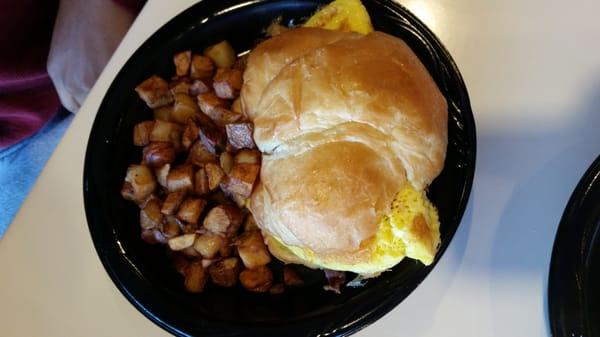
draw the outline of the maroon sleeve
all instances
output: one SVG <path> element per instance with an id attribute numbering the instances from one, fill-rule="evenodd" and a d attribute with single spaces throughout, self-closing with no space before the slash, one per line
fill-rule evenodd
<path id="1" fill-rule="evenodd" d="M 137 15 L 144 5 L 146 1 L 147 0 L 113 0 L 113 1 L 129 10 L 132 14 Z"/>
<path id="2" fill-rule="evenodd" d="M 0 46 L 11 46 L 0 53 L 0 148 L 4 148 L 16 143 L 33 134 L 41 128 L 54 114 L 58 110 L 59 104 L 58 96 L 46 71 L 46 64 L 52 33 L 52 29 L 58 6 L 58 0 L 48 0 L 44 1 L 28 0 L 13 1 L 9 0 L 0 0 Z"/>

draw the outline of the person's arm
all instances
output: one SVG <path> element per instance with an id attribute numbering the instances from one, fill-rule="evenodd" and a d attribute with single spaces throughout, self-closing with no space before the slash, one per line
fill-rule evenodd
<path id="1" fill-rule="evenodd" d="M 134 13 L 114 1 L 106 0 L 61 0 L 56 20 L 47 64 L 48 72 L 55 86 L 63 106 L 72 112 L 77 112 L 101 72 L 133 21 Z"/>

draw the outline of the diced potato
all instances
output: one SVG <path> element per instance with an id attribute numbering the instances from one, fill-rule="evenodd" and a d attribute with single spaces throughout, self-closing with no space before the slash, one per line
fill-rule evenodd
<path id="1" fill-rule="evenodd" d="M 268 291 L 271 286 L 273 282 L 273 273 L 268 267 L 264 265 L 253 269 L 246 269 L 240 273 L 239 279 L 242 286 L 248 290 L 255 292 L 264 292 Z"/>
<path id="2" fill-rule="evenodd" d="M 214 284 L 223 287 L 232 287 L 236 285 L 238 280 L 239 275 L 241 270 L 241 264 L 238 258 L 234 257 L 223 259 L 213 264 L 207 269 Z"/>
<path id="3" fill-rule="evenodd" d="M 231 243 L 231 241 L 229 238 L 225 237 L 224 239 L 223 237 L 223 243 L 219 251 L 219 255 L 224 258 L 232 256 L 234 252 L 234 248 Z"/>
<path id="4" fill-rule="evenodd" d="M 213 190 L 217 188 L 225 176 L 225 174 L 219 164 L 213 163 L 207 163 L 205 166 L 205 170 L 207 175 L 208 181 L 208 185 L 210 190 Z"/>
<path id="5" fill-rule="evenodd" d="M 154 117 L 154 119 L 168 122 L 170 121 L 170 117 L 173 110 L 173 105 L 168 105 L 164 106 L 153 109 Z"/>
<path id="6" fill-rule="evenodd" d="M 242 86 L 242 71 L 238 69 L 219 69 L 213 79 L 213 86 L 216 96 L 220 98 L 227 99 L 233 99 L 237 97 Z"/>
<path id="7" fill-rule="evenodd" d="M 225 235 L 231 236 L 236 234 L 240 226 L 243 219 L 243 213 L 236 207 L 228 205 L 220 205 L 211 209 L 206 216 L 203 223 L 205 228 L 214 233 L 227 234 Z"/>
<path id="8" fill-rule="evenodd" d="M 179 94 L 188 95 L 190 90 L 191 84 L 188 79 L 177 79 L 179 80 L 172 81 L 170 84 L 170 90 L 173 96 L 175 96 Z"/>
<path id="9" fill-rule="evenodd" d="M 236 54 L 234 50 L 231 46 L 227 41 L 223 41 L 209 47 L 204 50 L 204 55 L 210 58 L 218 68 L 231 68 L 235 62 L 236 58 Z"/>
<path id="10" fill-rule="evenodd" d="M 195 198 L 187 198 L 181 204 L 177 213 L 177 217 L 181 220 L 189 223 L 196 224 L 206 204 L 206 200 Z"/>
<path id="11" fill-rule="evenodd" d="M 208 163 L 212 162 L 216 162 L 217 160 L 216 156 L 208 150 L 200 140 L 197 140 L 192 146 L 188 155 L 187 162 L 198 166 L 202 166 Z"/>
<path id="12" fill-rule="evenodd" d="M 198 293 L 202 292 L 208 279 L 208 275 L 203 267 L 201 262 L 191 262 L 185 270 L 185 279 L 184 284 L 187 291 L 194 293 Z"/>
<path id="13" fill-rule="evenodd" d="M 189 95 L 194 96 L 198 96 L 198 95 L 206 93 L 210 91 L 210 89 L 203 80 L 198 79 L 193 81 L 189 89 Z"/>
<path id="14" fill-rule="evenodd" d="M 216 127 L 204 124 L 199 124 L 199 136 L 200 140 L 206 149 L 210 152 L 214 154 L 223 149 L 225 144 L 225 135 Z"/>
<path id="15" fill-rule="evenodd" d="M 148 166 L 154 168 L 161 167 L 167 164 L 172 163 L 175 159 L 175 149 L 172 143 L 168 142 L 152 142 L 143 148 L 143 155 L 144 163 Z"/>
<path id="16" fill-rule="evenodd" d="M 237 247 L 238 253 L 245 267 L 250 269 L 265 265 L 271 261 L 271 257 L 263 240 L 262 236 L 259 231 L 250 231 L 242 234 L 237 240 Z"/>
<path id="17" fill-rule="evenodd" d="M 243 117 L 240 113 L 234 112 L 222 107 L 217 106 L 206 113 L 206 114 L 216 125 L 220 127 L 225 127 L 227 124 L 239 122 Z"/>
<path id="18" fill-rule="evenodd" d="M 233 68 L 241 70 L 242 72 L 246 69 L 249 53 L 245 53 L 237 58 L 233 66 Z"/>
<path id="19" fill-rule="evenodd" d="M 167 176 L 167 188 L 169 192 L 173 192 L 181 190 L 192 191 L 194 186 L 193 181 L 194 174 L 193 169 L 191 165 L 183 165 L 178 167 L 171 169 Z"/>
<path id="20" fill-rule="evenodd" d="M 253 138 L 253 123 L 233 123 L 226 125 L 226 130 L 228 142 L 236 149 L 250 149 L 255 148 L 255 144 Z"/>
<path id="21" fill-rule="evenodd" d="M 242 114 L 241 101 L 241 100 L 242 99 L 238 98 L 234 100 L 231 106 L 231 111 L 240 114 Z"/>
<path id="22" fill-rule="evenodd" d="M 185 276 L 185 271 L 189 265 L 189 261 L 185 257 L 180 254 L 174 254 L 171 261 L 174 268 L 177 272 L 184 276 Z"/>
<path id="23" fill-rule="evenodd" d="M 223 244 L 223 238 L 216 234 L 209 232 L 198 236 L 193 246 L 196 251 L 201 254 L 203 258 L 211 259 L 215 257 Z"/>
<path id="24" fill-rule="evenodd" d="M 144 228 L 141 232 L 141 237 L 144 242 L 151 244 L 157 244 L 161 243 L 162 244 L 166 243 L 166 239 L 162 234 L 161 232 L 155 229 L 150 229 L 146 230 Z"/>
<path id="25" fill-rule="evenodd" d="M 274 295 L 281 294 L 285 291 L 285 289 L 284 284 L 280 283 L 276 283 L 278 284 L 273 284 L 269 289 L 269 293 Z"/>
<path id="26" fill-rule="evenodd" d="M 188 74 L 190 69 L 191 58 L 192 54 L 191 51 L 187 50 L 187 51 L 180 52 L 176 54 L 173 56 L 173 60 L 175 67 L 177 76 L 184 76 Z"/>
<path id="27" fill-rule="evenodd" d="M 211 110 L 217 107 L 221 107 L 226 108 L 228 104 L 226 101 L 218 97 L 211 91 L 197 95 L 197 99 L 198 105 L 201 111 L 205 114 L 210 114 Z"/>
<path id="28" fill-rule="evenodd" d="M 251 195 L 253 187 L 260 170 L 260 166 L 257 164 L 235 164 L 232 168 L 225 188 L 231 193 L 240 195 L 244 198 L 247 198 Z"/>
<path id="29" fill-rule="evenodd" d="M 288 265 L 285 265 L 283 270 L 283 274 L 284 284 L 287 286 L 298 286 L 303 284 L 304 282 L 303 281 L 293 267 Z"/>
<path id="30" fill-rule="evenodd" d="M 137 86 L 135 89 L 141 99 L 145 101 L 147 105 L 151 108 L 156 108 L 162 106 L 167 105 L 173 102 L 173 97 L 169 89 L 168 83 L 163 79 L 155 75 L 154 75 L 149 78 Z"/>
<path id="31" fill-rule="evenodd" d="M 134 145 L 139 146 L 146 146 L 150 141 L 150 136 L 154 127 L 155 121 L 145 121 L 139 123 L 134 126 L 133 141 Z"/>
<path id="32" fill-rule="evenodd" d="M 166 215 L 168 216 L 165 216 L 162 223 L 160 227 L 161 229 L 162 234 L 167 238 L 172 238 L 179 235 L 181 231 L 180 228 L 180 223 L 178 219 L 174 216 L 170 215 Z"/>
<path id="33" fill-rule="evenodd" d="M 209 267 L 214 263 L 217 261 L 213 259 L 202 259 L 201 261 L 202 265 L 205 269 Z"/>
<path id="34" fill-rule="evenodd" d="M 198 224 L 196 223 L 186 223 L 182 222 L 180 227 L 181 229 L 184 234 L 193 234 L 198 232 Z"/>
<path id="35" fill-rule="evenodd" d="M 220 165 L 223 170 L 226 174 L 229 174 L 233 165 L 233 158 L 229 152 L 222 152 L 219 158 L 220 164 Z"/>
<path id="36" fill-rule="evenodd" d="M 143 201 L 147 197 L 156 189 L 156 181 L 152 172 L 146 165 L 133 165 L 129 165 L 121 193 L 124 198 L 132 201 L 139 202 Z"/>
<path id="37" fill-rule="evenodd" d="M 259 229 L 254 218 L 252 214 L 250 214 L 246 217 L 246 221 L 244 222 L 243 231 L 246 232 L 254 231 L 259 230 Z"/>
<path id="38" fill-rule="evenodd" d="M 240 164 L 260 164 L 261 155 L 259 151 L 255 150 L 247 149 L 242 149 L 236 154 L 233 160 L 233 165 Z"/>
<path id="39" fill-rule="evenodd" d="M 155 198 L 148 201 L 144 207 L 140 211 L 140 226 L 144 229 L 153 229 L 159 226 L 163 219 L 163 215 L 161 212 L 161 208 L 160 199 Z"/>
<path id="40" fill-rule="evenodd" d="M 156 178 L 161 187 L 167 188 L 167 180 L 168 174 L 170 171 L 171 164 L 166 164 L 156 169 L 155 170 Z"/>
<path id="41" fill-rule="evenodd" d="M 208 182 L 208 178 L 205 169 L 202 167 L 196 171 L 195 176 L 194 183 L 195 183 L 194 187 L 194 191 L 196 195 L 203 195 L 207 194 L 211 191 L 210 190 Z"/>
<path id="42" fill-rule="evenodd" d="M 169 248 L 174 251 L 180 251 L 193 245 L 196 237 L 196 234 L 192 233 L 188 234 L 185 234 L 175 237 L 169 239 L 168 242 Z"/>
<path id="43" fill-rule="evenodd" d="M 167 215 L 172 215 L 179 207 L 184 200 L 186 196 L 187 192 L 184 190 L 180 190 L 178 191 L 169 193 L 164 201 L 161 209 L 161 213 Z"/>
<path id="44" fill-rule="evenodd" d="M 156 120 L 154 126 L 150 135 L 150 141 L 157 142 L 174 142 L 174 138 L 178 133 L 181 134 L 181 127 L 173 123 L 160 120 Z"/>
<path id="45" fill-rule="evenodd" d="M 189 150 L 193 143 L 198 139 L 199 135 L 199 129 L 195 122 L 191 119 L 189 119 L 185 128 L 183 132 L 182 139 L 182 145 L 184 149 Z"/>
<path id="46" fill-rule="evenodd" d="M 190 77 L 193 79 L 208 79 L 212 78 L 215 68 L 212 60 L 208 57 L 200 55 L 194 55 L 192 59 Z"/>
<path id="47" fill-rule="evenodd" d="M 176 94 L 175 97 L 175 101 L 173 111 L 171 115 L 171 119 L 175 122 L 181 124 L 186 124 L 189 119 L 193 119 L 195 115 L 199 110 L 198 106 L 191 97 L 186 94 Z"/>
<path id="48" fill-rule="evenodd" d="M 201 255 L 191 246 L 192 247 L 188 247 L 182 250 L 181 253 L 188 257 L 193 259 L 197 259 L 201 258 Z"/>

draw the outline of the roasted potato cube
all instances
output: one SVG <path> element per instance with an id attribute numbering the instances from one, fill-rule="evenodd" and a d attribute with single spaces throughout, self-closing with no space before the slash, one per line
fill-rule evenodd
<path id="1" fill-rule="evenodd" d="M 156 120 L 154 126 L 150 135 L 150 141 L 155 142 L 172 142 L 175 146 L 182 141 L 176 137 L 181 137 L 182 128 L 178 125 L 173 123 L 160 120 Z"/>
<path id="2" fill-rule="evenodd" d="M 185 234 L 175 237 L 168 239 L 168 244 L 170 249 L 174 251 L 180 251 L 193 245 L 196 237 L 196 233 L 191 233 L 189 234 Z"/>
<path id="3" fill-rule="evenodd" d="M 237 257 L 225 258 L 213 264 L 207 269 L 214 284 L 223 287 L 232 287 L 236 285 L 238 280 L 239 275 L 241 270 L 241 263 Z"/>
<path id="4" fill-rule="evenodd" d="M 188 257 L 193 259 L 197 259 L 201 258 L 201 255 L 191 246 L 192 247 L 188 247 L 182 250 L 181 253 Z"/>
<path id="5" fill-rule="evenodd" d="M 276 283 L 278 284 L 273 284 L 269 289 L 269 293 L 274 295 L 281 294 L 285 291 L 285 289 L 284 284 L 280 283 Z"/>
<path id="6" fill-rule="evenodd" d="M 243 217 L 241 210 L 234 206 L 228 205 L 220 205 L 211 209 L 206 216 L 203 223 L 205 228 L 215 233 L 225 234 L 229 236 L 235 235 L 240 227 Z"/>
<path id="7" fill-rule="evenodd" d="M 209 232 L 198 236 L 193 246 L 196 251 L 201 254 L 203 258 L 211 259 L 215 257 L 223 244 L 223 238 L 216 234 Z"/>
<path id="8" fill-rule="evenodd" d="M 202 259 L 201 261 L 202 265 L 205 269 L 209 267 L 214 263 L 217 261 L 213 259 Z"/>
<path id="9" fill-rule="evenodd" d="M 237 122 L 241 120 L 243 116 L 239 113 L 234 112 L 222 107 L 217 106 L 206 113 L 216 125 L 220 127 L 224 127 L 228 124 Z"/>
<path id="10" fill-rule="evenodd" d="M 155 198 L 148 201 L 144 207 L 140 211 L 140 226 L 144 229 L 153 229 L 159 226 L 163 219 L 163 215 L 161 212 L 161 208 L 160 199 Z"/>
<path id="11" fill-rule="evenodd" d="M 155 244 L 162 243 L 162 244 L 166 243 L 166 239 L 165 238 L 160 231 L 159 231 L 155 229 L 143 229 L 141 232 L 141 236 L 142 240 L 149 244 Z"/>
<path id="12" fill-rule="evenodd" d="M 223 243 L 220 248 L 219 252 L 220 256 L 224 258 L 232 256 L 234 252 L 234 248 L 231 243 L 231 241 L 229 238 L 225 237 L 224 239 L 223 237 Z"/>
<path id="13" fill-rule="evenodd" d="M 206 205 L 206 201 L 202 199 L 194 198 L 187 198 L 181 204 L 177 213 L 177 218 L 181 220 L 189 223 L 196 224 L 199 218 L 202 211 Z"/>
<path id="14" fill-rule="evenodd" d="M 201 262 L 191 262 L 185 270 L 185 279 L 184 284 L 187 291 L 194 293 L 198 293 L 202 292 L 207 281 L 208 277 L 207 273 L 203 267 Z"/>
<path id="15" fill-rule="evenodd" d="M 210 153 L 215 154 L 219 151 L 223 149 L 225 144 L 225 137 L 223 133 L 215 127 L 204 124 L 199 124 L 199 137 L 201 142 Z"/>
<path id="16" fill-rule="evenodd" d="M 165 106 L 164 106 L 153 109 L 154 119 L 168 122 L 170 121 L 170 117 L 173 110 L 173 105 L 167 105 Z"/>
<path id="17" fill-rule="evenodd" d="M 236 240 L 238 253 L 245 267 L 250 269 L 267 264 L 271 261 L 271 257 L 263 240 L 261 233 L 258 231 L 251 231 L 249 232 L 245 232 Z"/>
<path id="18" fill-rule="evenodd" d="M 167 188 L 169 192 L 173 192 L 181 190 L 192 191 L 194 186 L 193 182 L 193 178 L 194 174 L 193 169 L 191 165 L 184 165 L 171 169 L 167 176 Z"/>
<path id="19" fill-rule="evenodd" d="M 253 214 L 249 214 L 246 218 L 246 219 L 243 226 L 243 231 L 246 232 L 254 231 L 259 230 L 259 229 L 253 216 L 251 215 Z"/>
<path id="20" fill-rule="evenodd" d="M 203 195 L 207 194 L 211 191 L 210 190 L 208 182 L 208 178 L 205 169 L 202 167 L 196 171 L 195 176 L 194 183 L 195 183 L 194 187 L 194 191 L 196 195 Z"/>
<path id="21" fill-rule="evenodd" d="M 253 269 L 246 269 L 240 273 L 239 279 L 242 286 L 248 290 L 255 292 L 264 292 L 268 291 L 271 286 L 273 282 L 273 273 L 268 267 L 263 265 Z"/>
<path id="22" fill-rule="evenodd" d="M 226 174 L 229 174 L 233 165 L 233 158 L 230 153 L 226 152 L 222 152 L 219 158 L 220 164 L 220 165 L 223 170 Z"/>
<path id="23" fill-rule="evenodd" d="M 191 51 L 187 50 L 187 51 L 180 52 L 176 54 L 173 56 L 173 60 L 175 67 L 177 76 L 184 76 L 188 74 L 189 73 L 192 54 Z"/>
<path id="24" fill-rule="evenodd" d="M 176 94 L 175 97 L 175 101 L 173 111 L 171 115 L 171 119 L 175 122 L 181 124 L 186 124 L 189 119 L 193 119 L 195 115 L 199 110 L 198 106 L 191 97 L 186 94 Z"/>
<path id="25" fill-rule="evenodd" d="M 139 123 L 134 126 L 133 141 L 134 145 L 139 146 L 145 146 L 149 144 L 150 140 L 150 136 L 154 127 L 155 121 L 145 121 Z"/>
<path id="26" fill-rule="evenodd" d="M 161 209 L 161 213 L 167 215 L 172 215 L 179 207 L 184 200 L 187 194 L 185 190 L 180 190 L 178 191 L 169 193 L 164 201 Z"/>
<path id="27" fill-rule="evenodd" d="M 179 221 L 175 216 L 171 215 L 168 215 L 164 217 L 160 228 L 163 235 L 167 238 L 172 238 L 179 235 L 181 231 L 180 228 L 181 225 Z"/>
<path id="28" fill-rule="evenodd" d="M 255 150 L 247 149 L 243 149 L 238 152 L 235 156 L 233 160 L 234 165 L 241 164 L 260 164 L 261 159 L 261 155 L 259 151 Z"/>
<path id="29" fill-rule="evenodd" d="M 222 169 L 218 164 L 214 163 L 207 163 L 205 166 L 205 170 L 207 175 L 208 181 L 208 185 L 210 190 L 213 190 L 217 188 L 225 176 L 225 174 Z"/>
<path id="30" fill-rule="evenodd" d="M 231 111 L 235 113 L 242 114 L 241 100 L 242 99 L 238 98 L 234 100 L 231 106 Z"/>
<path id="31" fill-rule="evenodd" d="M 241 70 L 242 72 L 246 69 L 249 53 L 245 53 L 237 58 L 233 66 L 233 68 Z"/>
<path id="32" fill-rule="evenodd" d="M 223 41 L 204 49 L 204 55 L 210 58 L 218 68 L 231 68 L 235 62 L 236 54 L 234 50 L 231 46 L 227 41 Z"/>
<path id="33" fill-rule="evenodd" d="M 175 270 L 182 275 L 185 276 L 185 269 L 188 267 L 189 263 L 188 259 L 183 256 L 184 255 L 178 254 L 174 254 L 172 258 L 171 262 Z"/>
<path id="34" fill-rule="evenodd" d="M 255 144 L 253 138 L 253 123 L 232 123 L 225 125 L 228 142 L 236 149 L 250 149 L 255 148 Z"/>
<path id="35" fill-rule="evenodd" d="M 147 166 L 131 164 L 128 168 L 121 194 L 125 199 L 137 202 L 141 202 L 153 192 L 156 188 L 156 181 L 152 172 Z"/>
<path id="36" fill-rule="evenodd" d="M 167 188 L 167 180 L 168 174 L 170 171 L 171 164 L 166 164 L 156 169 L 155 170 L 156 178 L 158 182 L 162 187 Z"/>
<path id="37" fill-rule="evenodd" d="M 176 97 L 176 95 L 180 94 L 185 95 L 189 95 L 189 91 L 191 84 L 190 82 L 183 80 L 177 80 L 170 83 L 170 90 L 173 96 Z"/>
<path id="38" fill-rule="evenodd" d="M 293 267 L 288 265 L 285 265 L 283 270 L 283 274 L 284 284 L 287 286 L 298 286 L 303 284 L 304 282 L 303 281 Z"/>
<path id="39" fill-rule="evenodd" d="M 185 128 L 182 135 L 182 145 L 184 149 L 189 150 L 193 143 L 198 139 L 199 135 L 199 129 L 195 122 L 191 119 L 189 119 Z"/>
<path id="40" fill-rule="evenodd" d="M 224 100 L 218 97 L 212 92 L 209 91 L 198 95 L 197 98 L 198 105 L 201 111 L 205 114 L 210 114 L 211 110 L 217 107 L 222 107 L 226 108 L 228 103 Z"/>
<path id="41" fill-rule="evenodd" d="M 148 166 L 154 168 L 161 167 L 167 164 L 172 163 L 175 159 L 175 149 L 172 143 L 168 142 L 153 142 L 143 148 L 143 155 L 144 163 Z"/>
<path id="42" fill-rule="evenodd" d="M 197 235 L 198 229 L 198 224 L 196 223 L 187 223 L 181 222 L 181 226 L 180 227 L 183 233 L 186 234 L 191 234 L 196 233 Z"/>
<path id="43" fill-rule="evenodd" d="M 138 85 L 135 89 L 141 99 L 145 101 L 147 105 L 151 108 L 156 108 L 162 106 L 167 105 L 173 102 L 173 97 L 169 89 L 168 83 L 163 79 L 155 75 L 154 75 L 149 78 Z"/>
<path id="44" fill-rule="evenodd" d="M 208 163 L 214 162 L 218 161 L 217 160 L 216 156 L 208 150 L 202 142 L 198 139 L 192 146 L 188 155 L 187 162 L 198 166 L 202 166 Z"/>
<path id="45" fill-rule="evenodd" d="M 215 68 L 212 60 L 208 57 L 200 55 L 195 55 L 192 57 L 190 77 L 193 79 L 208 79 L 212 78 Z"/>
<path id="46" fill-rule="evenodd" d="M 196 79 L 198 80 L 194 80 L 189 88 L 189 95 L 194 96 L 198 96 L 198 95 L 206 93 L 210 91 L 210 88 L 205 84 L 203 80 Z"/>
<path id="47" fill-rule="evenodd" d="M 239 195 L 244 198 L 247 198 L 251 195 L 253 187 L 260 170 L 260 166 L 257 164 L 238 164 L 233 166 L 231 171 L 225 188 L 228 192 Z"/>
<path id="48" fill-rule="evenodd" d="M 227 99 L 233 99 L 237 97 L 242 86 L 242 71 L 238 69 L 219 69 L 213 79 L 213 86 L 216 96 L 220 98 Z"/>

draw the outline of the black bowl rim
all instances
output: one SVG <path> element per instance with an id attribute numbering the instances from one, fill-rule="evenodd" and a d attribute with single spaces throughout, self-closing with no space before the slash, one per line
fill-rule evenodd
<path id="1" fill-rule="evenodd" d="M 466 86 L 458 68 L 449 52 L 429 28 L 405 7 L 390 0 L 372 0 L 378 5 L 392 9 L 395 13 L 402 13 L 402 19 L 407 19 L 420 33 L 424 35 L 440 53 L 440 58 L 444 59 L 450 67 L 450 71 L 455 78 L 455 83 L 460 87 L 458 93 L 462 117 L 465 118 L 465 127 L 468 140 L 472 146 L 468 152 L 467 160 L 470 164 L 466 172 L 465 182 L 459 197 L 459 206 L 455 212 L 458 223 L 448 234 L 448 239 L 441 243 L 437 256 L 433 263 L 424 270 L 421 278 L 406 295 L 398 296 L 391 296 L 389 300 L 381 303 L 369 311 L 359 319 L 343 326 L 320 334 L 324 336 L 348 336 L 365 328 L 376 321 L 390 311 L 405 299 L 426 277 L 439 261 L 450 244 L 459 226 L 467 206 L 472 188 L 476 167 L 476 127 Z M 90 164 L 90 144 L 88 143 L 85 156 L 83 176 L 83 194 L 87 220 L 93 244 L 101 261 L 109 276 L 119 290 L 131 304 L 150 320 L 165 330 L 173 334 L 187 336 L 187 334 L 157 317 L 140 303 L 127 289 L 126 285 L 122 282 L 103 252 L 104 247 L 94 239 L 94 233 L 93 222 L 87 209 L 91 205 L 87 193 L 87 180 Z M 115 81 L 124 71 L 136 56 L 145 51 L 148 45 L 181 16 L 210 1 L 204 0 L 193 5 L 181 12 L 164 24 L 140 45 L 115 76 L 103 99 L 98 111 L 106 109 L 106 98 L 116 85 Z M 286 2 L 288 0 L 255 0 L 243 2 L 228 1 L 222 0 L 225 5 L 222 10 L 207 14 L 206 19 L 216 14 L 227 12 L 229 8 L 239 9 L 249 5 L 259 5 L 266 3 Z M 95 132 L 97 115 L 89 135 Z M 229 3 L 234 5 L 228 7 Z"/>
<path id="2" fill-rule="evenodd" d="M 598 203 L 597 199 L 593 201 L 589 195 L 600 188 L 600 156 L 598 156 L 583 175 L 571 195 L 560 221 L 553 246 L 549 271 L 547 297 L 548 295 L 548 311 L 550 328 L 553 336 L 569 336 L 573 335 L 592 336 L 590 328 L 590 319 L 586 313 L 586 303 L 585 294 L 588 266 L 586 260 L 590 253 L 590 248 L 595 238 L 592 232 L 597 233 L 600 228 L 600 219 L 596 219 L 594 228 L 590 228 L 588 221 L 578 221 L 578 217 L 585 215 L 589 203 Z"/>

